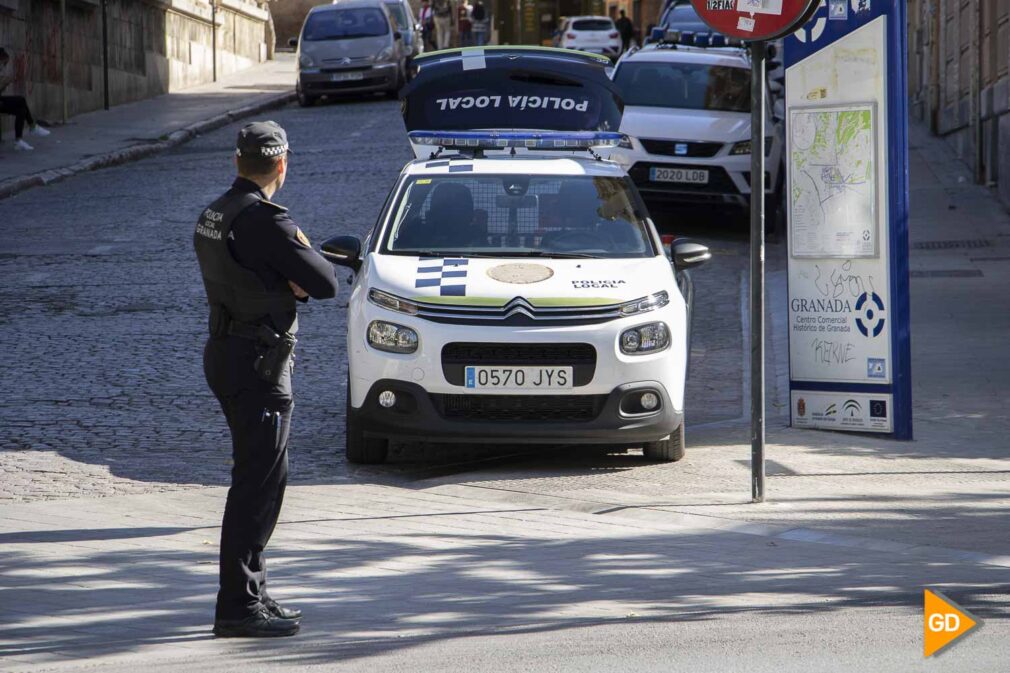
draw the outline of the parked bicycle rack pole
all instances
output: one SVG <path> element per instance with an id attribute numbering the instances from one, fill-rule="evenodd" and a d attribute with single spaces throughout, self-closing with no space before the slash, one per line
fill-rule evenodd
<path id="1" fill-rule="evenodd" d="M 751 125 L 750 226 L 750 290 L 751 402 L 751 447 L 752 501 L 756 503 L 765 501 L 765 325 L 764 295 L 765 291 L 765 231 L 764 214 L 765 192 L 765 40 L 750 42 L 752 67 L 751 96 Z"/>

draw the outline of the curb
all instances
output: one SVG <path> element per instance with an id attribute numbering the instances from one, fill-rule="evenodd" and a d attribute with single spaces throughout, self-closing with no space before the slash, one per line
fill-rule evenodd
<path id="1" fill-rule="evenodd" d="M 253 104 L 240 107 L 184 127 L 169 134 L 165 140 L 142 143 L 86 159 L 62 168 L 53 169 L 11 179 L 0 183 L 0 201 L 31 188 L 55 183 L 77 174 L 136 161 L 183 144 L 198 136 L 222 127 L 240 119 L 271 109 L 281 107 L 295 100 L 297 95 L 293 90 Z"/>

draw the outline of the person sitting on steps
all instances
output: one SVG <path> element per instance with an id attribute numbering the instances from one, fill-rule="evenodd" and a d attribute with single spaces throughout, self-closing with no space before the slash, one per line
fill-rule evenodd
<path id="1" fill-rule="evenodd" d="M 27 121 L 31 131 L 34 135 L 42 137 L 50 135 L 49 131 L 37 123 L 31 113 L 26 100 L 23 96 L 6 96 L 1 94 L 12 83 L 14 78 L 10 71 L 10 58 L 5 49 L 0 48 L 0 114 L 9 114 L 15 116 L 15 139 L 13 147 L 17 151 L 29 151 L 35 149 L 23 139 L 24 126 Z"/>

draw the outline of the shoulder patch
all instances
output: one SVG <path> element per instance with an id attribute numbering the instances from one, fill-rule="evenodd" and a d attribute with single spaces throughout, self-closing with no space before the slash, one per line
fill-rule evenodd
<path id="1" fill-rule="evenodd" d="M 300 228 L 296 226 L 295 229 L 295 234 L 298 241 L 307 247 L 311 247 L 308 237 L 304 234 Z"/>
<path id="2" fill-rule="evenodd" d="M 281 212 L 287 212 L 287 208 L 266 199 L 260 199 L 260 203 L 267 206 L 271 207 Z"/>

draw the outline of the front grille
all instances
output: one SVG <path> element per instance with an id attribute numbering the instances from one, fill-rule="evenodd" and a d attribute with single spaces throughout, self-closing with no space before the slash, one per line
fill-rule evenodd
<path id="1" fill-rule="evenodd" d="M 432 394 L 433 402 L 441 415 L 449 419 L 476 420 L 490 422 L 584 422 L 594 420 L 600 413 L 606 400 L 607 395 L 478 395 Z"/>
<path id="2" fill-rule="evenodd" d="M 486 366 L 573 366 L 573 385 L 577 387 L 586 385 L 591 382 L 595 372 L 597 353 L 594 345 L 583 343 L 506 343 L 454 342 L 445 345 L 442 350 L 442 361 L 443 373 L 447 381 L 453 385 L 465 386 L 465 367 L 473 365 Z"/>
<path id="3" fill-rule="evenodd" d="M 718 142 L 694 142 L 671 140 L 649 139 L 640 138 L 639 140 L 646 151 L 651 154 L 704 158 L 714 157 L 724 145 Z"/>
<path id="4" fill-rule="evenodd" d="M 675 192 L 688 192 L 716 194 L 740 194 L 738 190 L 726 171 L 720 166 L 661 163 L 641 162 L 636 162 L 628 172 L 634 183 L 641 189 L 649 189 Z M 650 171 L 651 167 L 680 168 L 687 170 L 696 170 L 701 169 L 709 171 L 709 181 L 705 184 L 699 184 L 668 182 L 654 182 L 650 180 Z"/>
<path id="5" fill-rule="evenodd" d="M 621 317 L 619 303 L 596 306 L 535 306 L 521 297 L 517 297 L 499 307 L 431 304 L 418 301 L 418 317 L 439 323 L 513 327 L 524 326 L 553 326 L 569 324 L 583 325 L 604 323 Z"/>

